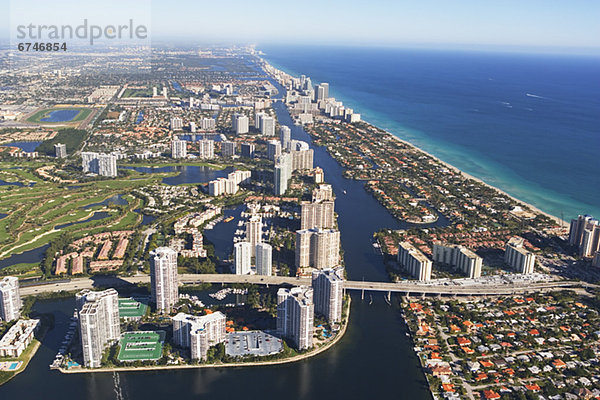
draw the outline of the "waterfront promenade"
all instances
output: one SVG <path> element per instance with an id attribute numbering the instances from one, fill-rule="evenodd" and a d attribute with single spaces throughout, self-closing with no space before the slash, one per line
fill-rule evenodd
<path id="1" fill-rule="evenodd" d="M 527 281 L 512 283 L 507 280 L 500 280 L 487 283 L 478 283 L 462 285 L 446 281 L 424 283 L 412 282 L 393 283 L 389 282 L 344 281 L 344 289 L 349 290 L 389 292 L 412 295 L 478 296 L 522 294 L 567 288 L 581 287 L 582 283 L 571 281 L 557 281 L 533 282 Z M 125 287 L 130 285 L 150 283 L 150 278 L 147 274 L 130 277 L 114 277 L 80 278 L 21 287 L 20 291 L 22 296 L 61 291 L 74 291 L 88 288 L 101 287 Z M 179 279 L 181 284 L 188 285 L 208 283 L 215 284 L 247 284 L 270 285 L 310 285 L 312 281 L 308 278 L 250 275 L 216 274 L 180 274 Z"/>

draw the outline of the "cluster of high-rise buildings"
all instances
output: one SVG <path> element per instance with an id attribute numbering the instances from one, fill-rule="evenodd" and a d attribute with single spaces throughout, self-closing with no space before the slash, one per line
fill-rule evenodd
<path id="1" fill-rule="evenodd" d="M 594 266 L 600 266 L 600 221 L 588 215 L 579 215 L 577 219 L 573 219 L 570 225 L 569 240 L 569 244 L 577 248 L 579 256 L 587 258 L 592 258 Z"/>
<path id="2" fill-rule="evenodd" d="M 228 174 L 228 178 L 218 178 L 209 182 L 208 187 L 209 194 L 212 196 L 219 196 L 225 194 L 229 195 L 237 193 L 239 189 L 239 184 L 244 184 L 249 182 L 251 177 L 251 171 L 243 170 L 237 170 Z"/>
<path id="3" fill-rule="evenodd" d="M 314 152 L 306 142 L 291 139 L 291 129 L 286 126 L 281 126 L 280 131 L 280 139 L 278 143 L 276 140 L 269 141 L 267 145 L 267 156 L 274 161 L 274 193 L 277 195 L 283 195 L 288 188 L 289 182 L 292 176 L 292 172 L 297 171 L 312 170 L 314 162 Z"/>
<path id="4" fill-rule="evenodd" d="M 214 141 L 209 139 L 203 139 L 198 141 L 198 157 L 204 159 L 210 159 L 214 158 Z M 187 141 L 183 140 L 175 139 L 171 143 L 171 150 L 172 158 L 187 158 Z"/>
<path id="5" fill-rule="evenodd" d="M 120 337 L 120 321 L 118 297 L 118 292 L 113 288 L 102 291 L 93 291 L 86 289 L 76 294 L 76 304 L 84 366 L 90 368 L 96 368 L 101 366 L 102 356 L 106 347 L 118 341 Z M 150 252 L 150 264 L 151 294 L 152 300 L 156 305 L 156 310 L 161 313 L 170 313 L 179 298 L 177 266 L 177 252 L 167 247 L 160 247 Z"/>
<path id="6" fill-rule="evenodd" d="M 297 349 L 304 350 L 312 347 L 313 343 L 315 313 L 324 317 L 331 325 L 341 322 L 342 318 L 343 288 L 343 268 L 329 268 L 313 272 L 312 277 L 312 286 L 303 286 L 288 288 L 279 288 L 277 295 L 277 330 L 280 335 L 289 339 Z"/>
<path id="7" fill-rule="evenodd" d="M 483 258 L 479 256 L 473 251 L 461 245 L 449 244 L 443 244 L 439 242 L 434 242 L 433 247 L 433 261 L 454 267 L 470 278 L 477 278 L 481 276 L 482 272 Z M 414 278 L 421 281 L 429 281 L 431 277 L 433 262 L 422 252 L 410 243 L 404 241 L 399 243 L 398 249 L 397 260 L 399 265 Z M 530 274 L 534 272 L 536 255 L 524 247 L 525 239 L 518 237 L 513 237 L 506 243 L 504 258 L 505 263 L 519 273 L 526 274 Z"/>
<path id="8" fill-rule="evenodd" d="M 340 263 L 340 231 L 335 229 L 311 228 L 296 231 L 296 242 L 295 263 L 296 267 L 300 272 L 309 269 L 321 269 L 338 266 Z"/>
<path id="9" fill-rule="evenodd" d="M 301 74 L 300 78 L 294 78 L 289 82 L 286 100 L 294 114 L 297 114 L 298 120 L 302 123 L 312 123 L 313 119 L 313 114 L 321 112 L 332 118 L 340 119 L 351 123 L 360 122 L 361 118 L 360 114 L 354 113 L 353 109 L 344 106 L 343 102 L 337 100 L 329 95 L 329 83 L 321 83 L 313 86 L 310 77 Z"/>
<path id="10" fill-rule="evenodd" d="M 439 243 L 433 243 L 433 261 L 449 265 L 457 268 L 463 272 L 468 278 L 477 278 L 481 276 L 481 272 L 483 259 L 472 251 L 461 245 L 446 245 Z"/>
<path id="11" fill-rule="evenodd" d="M 93 152 L 81 152 L 83 172 L 95 174 L 102 176 L 112 177 L 116 177 L 118 173 L 117 170 L 117 156 L 110 154 L 105 154 Z"/>
<path id="12" fill-rule="evenodd" d="M 301 202 L 301 229 L 296 232 L 295 264 L 300 274 L 313 269 L 335 268 L 340 265 L 340 232 L 336 229 L 335 216 L 335 202 L 331 185 L 322 184 L 313 191 L 311 202 Z"/>
<path id="13" fill-rule="evenodd" d="M 234 264 L 235 274 L 242 275 L 250 274 L 252 271 L 252 260 L 254 257 L 257 275 L 272 275 L 272 246 L 267 243 L 263 243 L 262 238 L 262 217 L 259 215 L 252 215 L 245 223 L 246 232 L 244 241 L 238 242 L 234 244 Z"/>

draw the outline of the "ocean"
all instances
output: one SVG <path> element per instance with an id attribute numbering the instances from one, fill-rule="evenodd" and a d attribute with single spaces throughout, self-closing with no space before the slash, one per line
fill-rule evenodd
<path id="1" fill-rule="evenodd" d="M 468 173 L 498 188 L 555 216 L 569 219 L 581 214 L 600 215 L 600 58 L 596 57 L 533 54 L 370 48 L 299 46 L 265 46 L 257 47 L 265 53 L 264 58 L 276 67 L 296 76 L 303 74 L 311 77 L 313 83 L 330 82 L 330 94 L 361 114 L 364 120 L 384 129 Z"/>

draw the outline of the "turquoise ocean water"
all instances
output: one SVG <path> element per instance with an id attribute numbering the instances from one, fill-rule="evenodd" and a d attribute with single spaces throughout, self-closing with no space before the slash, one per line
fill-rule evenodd
<path id="1" fill-rule="evenodd" d="M 551 214 L 568 219 L 582 213 L 600 216 L 600 58 L 556 55 L 458 52 L 368 48 L 288 46 L 260 46 L 266 60 L 285 71 L 297 76 L 304 74 L 311 77 L 314 82 L 330 82 L 330 94 L 361 114 L 363 119 L 380 127 L 467 172 Z"/>

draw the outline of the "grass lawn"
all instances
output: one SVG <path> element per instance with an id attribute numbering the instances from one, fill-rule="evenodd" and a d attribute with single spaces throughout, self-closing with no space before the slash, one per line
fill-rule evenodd
<path id="1" fill-rule="evenodd" d="M 0 179 L 6 177 L 19 182 L 35 180 L 36 184 L 32 187 L 0 186 L 0 213 L 9 214 L 0 220 L 0 254 L 2 258 L 36 248 L 50 241 L 66 231 L 75 234 L 102 232 L 107 229 L 131 229 L 141 223 L 142 216 L 132 211 L 141 206 L 142 201 L 130 194 L 133 189 L 150 184 L 158 183 L 163 177 L 174 174 L 159 174 L 153 175 L 135 174 L 122 178 L 83 183 L 80 188 L 68 190 L 55 183 L 43 181 L 30 174 L 36 166 L 23 166 L 18 170 L 10 170 L 10 163 L 0 163 Z M 104 200 L 120 193 L 129 203 L 124 207 L 96 205 L 91 207 L 86 206 L 104 201 Z M 112 212 L 110 216 L 100 220 L 94 220 L 82 223 L 76 223 L 90 217 L 90 212 L 101 210 Z M 53 232 L 54 226 L 74 223 L 75 224 Z"/>

